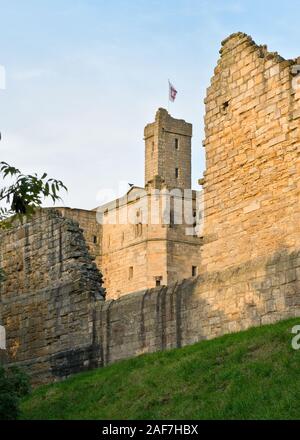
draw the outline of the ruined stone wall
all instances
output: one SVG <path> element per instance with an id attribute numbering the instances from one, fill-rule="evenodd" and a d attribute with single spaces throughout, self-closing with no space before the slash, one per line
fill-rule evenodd
<path id="1" fill-rule="evenodd" d="M 78 223 L 83 232 L 84 237 L 91 257 L 95 259 L 96 263 L 99 262 L 99 258 L 101 254 L 102 248 L 102 226 L 97 222 L 96 213 L 95 211 L 85 210 L 81 209 L 61 208 L 56 208 L 57 211 L 61 212 L 62 216 L 73 220 Z"/>
<path id="2" fill-rule="evenodd" d="M 300 175 L 299 151 L 300 145 L 300 87 L 295 91 L 293 69 L 298 60 L 286 61 L 277 54 L 268 52 L 265 46 L 257 46 L 250 37 L 244 34 L 239 33 L 231 36 L 222 43 L 221 56 L 207 92 L 205 124 L 206 137 L 205 141 L 206 167 L 204 188 L 205 206 L 205 227 L 204 232 L 206 243 L 202 250 L 202 270 L 219 270 L 285 249 L 290 251 L 300 249 L 300 205 L 299 201 Z"/>
<path id="3" fill-rule="evenodd" d="M 300 316 L 300 304 L 299 139 L 299 93 L 292 86 L 294 61 L 286 61 L 254 43 L 251 38 L 243 34 L 235 34 L 223 42 L 221 57 L 206 98 L 206 147 L 207 169 L 204 179 L 205 224 L 199 276 L 171 285 L 130 294 L 115 300 L 100 301 L 101 278 L 88 252 L 83 233 L 73 221 L 62 217 L 54 211 L 42 211 L 29 223 L 1 235 L 1 265 L 7 273 L 7 281 L 1 288 L 0 319 L 7 329 L 8 353 L 11 361 L 27 366 L 38 380 L 52 380 L 85 368 L 104 365 L 143 353 L 179 347 L 202 340 L 291 317 Z M 148 264 L 153 262 L 155 270 L 167 271 L 168 250 L 162 246 L 170 242 L 175 229 L 163 226 L 158 230 L 151 224 L 148 228 L 148 249 L 144 249 L 142 244 L 134 241 L 131 250 L 125 247 L 119 255 L 116 247 L 113 265 L 117 270 L 130 254 L 142 268 L 148 251 L 147 266 L 143 275 L 149 281 L 153 274 L 149 273 Z M 103 254 L 111 244 L 117 247 L 122 229 L 112 226 L 109 234 L 104 233 Z M 126 225 L 129 236 L 142 241 L 146 233 L 144 229 L 139 239 L 136 235 L 136 225 Z M 173 255 L 179 258 L 181 250 L 173 251 Z M 184 250 L 189 257 L 189 266 L 194 257 Z M 128 276 L 127 267 L 122 276 Z M 173 239 L 181 237 L 181 232 Z"/>
<path id="4" fill-rule="evenodd" d="M 0 266 L 5 271 L 6 281 L 0 285 L 0 323 L 5 326 L 7 339 L 7 353 L 9 362 L 25 366 L 38 382 L 52 380 L 86 368 L 98 365 L 99 355 L 99 348 L 95 343 L 94 331 L 95 319 L 93 308 L 96 302 L 101 300 L 101 276 L 90 256 L 81 230 L 72 220 L 64 218 L 56 210 L 41 210 L 27 223 L 23 225 L 17 224 L 11 229 L 0 233 Z"/>
<path id="5" fill-rule="evenodd" d="M 123 296 L 116 300 L 101 301 L 96 299 L 100 288 L 99 275 L 87 254 L 87 250 L 80 228 L 70 220 L 61 218 L 57 213 L 48 211 L 35 218 L 33 222 L 5 233 L 1 248 L 6 250 L 1 261 L 9 279 L 1 291 L 0 313 L 7 332 L 8 353 L 11 362 L 26 366 L 37 383 L 58 379 L 87 368 L 97 367 L 144 353 L 179 347 L 206 339 L 295 316 L 300 316 L 300 253 L 283 251 L 266 258 L 262 257 L 226 270 L 203 273 L 198 277 L 165 287 L 147 290 Z M 34 290 L 25 287 L 28 279 L 39 279 Z M 18 268 L 22 273 L 17 284 L 13 275 Z M 45 271 L 38 270 L 38 265 L 43 255 Z"/>
<path id="6" fill-rule="evenodd" d="M 27 367 L 36 382 L 55 380 L 87 368 L 98 367 L 141 354 L 179 347 L 226 334 L 300 315 L 300 252 L 289 253 L 284 251 L 267 258 L 260 258 L 229 269 L 204 274 L 167 287 L 146 290 L 123 296 L 117 300 L 95 301 L 96 290 L 94 283 L 75 282 L 43 291 L 36 291 L 30 295 L 13 296 L 10 301 L 1 295 L 1 312 L 7 331 L 10 360 Z"/>
<path id="7" fill-rule="evenodd" d="M 239 33 L 231 36 L 223 42 L 220 59 L 207 92 L 205 126 L 206 171 L 204 177 L 204 244 L 201 248 L 201 265 L 199 277 L 170 286 L 125 296 L 117 301 L 104 303 L 99 311 L 100 333 L 104 364 L 141 353 L 186 345 L 201 340 L 300 315 L 300 205 L 299 201 L 300 169 L 299 155 L 300 137 L 300 89 L 295 87 L 294 67 L 300 60 L 285 60 L 277 54 L 268 52 L 266 46 L 257 46 L 249 36 Z"/>
<path id="8" fill-rule="evenodd" d="M 144 353 L 176 348 L 229 333 L 244 330 L 250 327 L 273 323 L 283 319 L 300 316 L 300 252 L 289 253 L 284 251 L 269 258 L 260 258 L 229 269 L 203 274 L 197 278 L 189 279 L 174 285 L 126 295 L 115 301 L 106 301 L 97 307 L 97 343 L 102 347 L 103 365 Z"/>

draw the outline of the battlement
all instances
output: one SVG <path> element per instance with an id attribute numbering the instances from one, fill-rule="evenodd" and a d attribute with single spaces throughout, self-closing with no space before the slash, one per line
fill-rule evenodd
<path id="1" fill-rule="evenodd" d="M 144 132 L 144 136 L 145 140 L 150 137 L 154 135 L 155 130 L 158 126 L 162 129 L 168 132 L 175 133 L 185 136 L 192 137 L 192 124 L 188 123 L 184 120 L 180 119 L 176 119 L 171 116 L 166 109 L 159 108 L 156 113 L 155 118 L 155 122 L 146 125 Z"/>
<path id="2" fill-rule="evenodd" d="M 191 147 L 192 125 L 180 119 L 174 119 L 164 108 L 159 108 L 155 117 L 155 122 L 146 125 L 144 132 L 145 144 L 145 186 L 150 182 L 154 183 L 160 178 L 168 188 L 191 189 Z"/>

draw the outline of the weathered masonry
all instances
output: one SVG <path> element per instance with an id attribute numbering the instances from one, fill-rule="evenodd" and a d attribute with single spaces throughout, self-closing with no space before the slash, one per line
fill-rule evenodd
<path id="1" fill-rule="evenodd" d="M 134 252 L 130 258 L 137 258 L 136 263 L 126 262 L 128 279 L 122 280 L 111 259 L 108 275 L 111 288 L 118 287 L 105 301 L 101 295 L 102 279 L 99 271 L 104 263 L 105 235 L 85 211 L 67 211 L 43 210 L 32 220 L 1 235 L 1 265 L 7 273 L 7 280 L 1 287 L 0 322 L 7 330 L 8 361 L 26 366 L 37 382 L 52 380 L 86 368 L 101 366 L 142 353 L 177 347 L 236 331 L 300 315 L 300 162 L 300 88 L 296 71 L 300 59 L 285 60 L 276 53 L 270 53 L 265 46 L 259 46 L 248 35 L 237 33 L 224 40 L 219 60 L 206 96 L 205 135 L 206 171 L 201 182 L 204 192 L 204 228 L 201 236 L 192 236 L 188 244 L 181 262 L 182 272 L 177 279 L 166 273 L 162 285 L 156 287 L 155 273 L 162 267 L 160 257 L 168 253 L 162 248 L 152 247 L 152 259 L 160 262 L 143 285 L 144 268 L 140 275 L 141 284 L 134 285 L 135 264 L 148 268 L 140 252 Z M 147 126 L 145 131 L 146 149 L 146 188 L 173 185 L 176 178 L 181 188 L 189 184 L 188 125 L 182 121 L 173 132 L 171 122 L 164 122 L 163 130 L 155 130 L 168 115 L 160 109 L 154 125 Z M 182 240 L 181 229 L 165 228 L 178 241 Z M 168 170 L 164 164 L 170 147 L 175 151 Z M 130 282 L 135 292 L 124 295 Z M 198 267 L 198 276 L 192 276 L 191 267 Z M 134 188 L 130 191 L 136 196 L 142 189 Z M 135 224 L 131 231 L 141 231 Z M 120 199 L 117 209 L 124 205 Z"/>
<path id="2" fill-rule="evenodd" d="M 300 59 L 286 60 L 276 53 L 268 52 L 266 46 L 259 46 L 247 35 L 239 33 L 231 36 L 223 42 L 219 61 L 206 96 L 205 134 L 206 170 L 204 178 L 205 220 L 206 243 L 202 253 L 202 271 L 218 270 L 247 262 L 261 256 L 270 257 L 279 250 L 296 251 L 300 248 L 299 198 L 300 176 L 300 85 L 295 77 Z"/>
<path id="3" fill-rule="evenodd" d="M 201 263 L 200 247 L 203 241 L 202 237 L 196 231 L 198 219 L 196 210 L 201 196 L 200 191 L 191 191 L 191 148 L 192 126 L 184 121 L 172 118 L 166 110 L 160 108 L 156 113 L 155 121 L 145 127 L 145 188 L 134 186 L 123 196 L 91 211 L 63 208 L 59 210 L 63 216 L 78 221 L 99 270 L 103 273 L 107 299 L 116 299 L 125 294 L 158 286 L 168 285 L 196 275 Z M 189 205 L 192 218 L 188 219 L 183 215 L 185 207 Z M 166 218 L 167 197 L 170 193 L 168 218 Z M 181 211 L 182 215 L 178 222 L 176 213 Z"/>
<path id="4" fill-rule="evenodd" d="M 1 258 L 0 263 L 5 272 L 6 280 L 0 287 L 0 323 L 6 328 L 7 361 L 26 366 L 37 381 L 46 381 L 56 376 L 65 368 L 75 371 L 97 365 L 100 349 L 93 340 L 93 304 L 102 299 L 102 277 L 92 260 L 81 230 L 72 220 L 62 218 L 60 214 L 54 210 L 41 210 L 29 222 L 2 233 L 1 238 Z"/>

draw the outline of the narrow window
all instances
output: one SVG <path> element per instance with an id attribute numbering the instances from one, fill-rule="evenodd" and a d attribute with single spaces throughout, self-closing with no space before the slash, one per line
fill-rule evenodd
<path id="1" fill-rule="evenodd" d="M 168 225 L 172 228 L 174 225 L 174 212 L 172 209 L 170 212 L 170 225 Z"/>
<path id="2" fill-rule="evenodd" d="M 161 282 L 163 277 L 162 276 L 159 276 L 155 277 L 155 286 L 157 287 L 161 286 Z"/>
<path id="3" fill-rule="evenodd" d="M 129 269 L 129 279 L 130 281 L 133 277 L 133 266 L 130 266 Z"/>
<path id="4" fill-rule="evenodd" d="M 226 114 L 229 106 L 229 101 L 225 101 L 222 105 L 221 108 L 221 112 L 224 114 Z"/>
<path id="5" fill-rule="evenodd" d="M 193 213 L 193 220 L 194 218 L 193 224 L 194 229 L 197 225 L 197 217 L 196 219 L 197 215 L 196 210 L 194 210 Z"/>
<path id="6" fill-rule="evenodd" d="M 94 235 L 93 238 L 93 243 L 96 244 L 97 242 L 97 236 Z"/>
<path id="7" fill-rule="evenodd" d="M 175 168 L 175 177 L 178 178 L 179 176 L 179 169 L 177 168 Z"/>
<path id="8" fill-rule="evenodd" d="M 142 223 L 139 223 L 135 224 L 135 237 L 138 237 L 142 235 Z"/>
<path id="9" fill-rule="evenodd" d="M 192 276 L 195 277 L 198 275 L 198 267 L 196 266 L 192 266 Z"/>
<path id="10" fill-rule="evenodd" d="M 178 138 L 175 138 L 175 149 L 178 150 L 179 148 L 179 142 Z"/>

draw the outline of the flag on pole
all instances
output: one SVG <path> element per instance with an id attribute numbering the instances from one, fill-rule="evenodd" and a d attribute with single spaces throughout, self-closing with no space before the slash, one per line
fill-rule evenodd
<path id="1" fill-rule="evenodd" d="M 169 81 L 168 80 L 169 84 L 169 101 L 174 102 L 176 98 L 177 92 L 177 91 L 173 84 Z"/>

